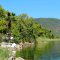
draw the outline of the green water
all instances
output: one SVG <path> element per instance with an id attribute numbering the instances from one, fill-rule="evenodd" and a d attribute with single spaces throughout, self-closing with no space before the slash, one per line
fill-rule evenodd
<path id="1" fill-rule="evenodd" d="M 25 48 L 21 51 L 20 52 L 19 56 L 20 56 L 25 59 L 28 60 L 60 60 L 60 41 L 56 41 L 54 43 L 53 41 L 49 42 L 44 48 L 37 48 L 37 46 L 33 47 L 34 48 L 30 47 Z"/>

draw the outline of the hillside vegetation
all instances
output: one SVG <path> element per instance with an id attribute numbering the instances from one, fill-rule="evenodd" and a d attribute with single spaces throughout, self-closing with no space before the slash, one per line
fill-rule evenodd
<path id="1" fill-rule="evenodd" d="M 60 19 L 52 18 L 37 18 L 34 20 L 41 24 L 41 26 L 47 29 L 52 31 L 54 33 L 52 34 L 56 34 L 55 35 L 60 37 Z"/>
<path id="2" fill-rule="evenodd" d="M 15 13 L 7 11 L 1 6 L 0 7 L 0 41 L 4 41 L 2 40 L 2 36 L 6 36 L 6 33 L 9 31 L 8 26 L 8 21 L 11 20 L 11 31 L 12 35 L 14 38 L 14 42 L 18 43 L 19 42 L 22 40 L 25 41 L 29 41 L 30 42 L 35 40 L 36 38 L 41 37 L 54 38 L 54 36 L 51 31 L 51 30 L 46 29 L 43 27 L 38 23 L 31 17 L 30 17 L 26 14 L 22 14 L 18 16 L 15 15 Z M 10 14 L 10 15 L 9 16 L 9 14 Z"/>

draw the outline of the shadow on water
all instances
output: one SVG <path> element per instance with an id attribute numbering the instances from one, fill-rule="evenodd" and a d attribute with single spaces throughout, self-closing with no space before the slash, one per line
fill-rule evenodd
<path id="1" fill-rule="evenodd" d="M 48 44 L 45 44 L 47 45 L 43 48 L 37 48 L 37 46 L 33 47 L 29 46 L 31 47 L 23 48 L 24 49 L 19 52 L 17 52 L 17 57 L 20 56 L 25 59 L 28 60 L 59 60 L 60 58 L 60 42 L 58 41 L 53 42 L 55 41 L 50 41 L 52 42 L 48 42 Z"/>

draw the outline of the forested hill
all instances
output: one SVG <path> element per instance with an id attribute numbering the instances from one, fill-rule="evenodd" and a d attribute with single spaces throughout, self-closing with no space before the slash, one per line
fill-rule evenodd
<path id="1" fill-rule="evenodd" d="M 36 18 L 35 21 L 36 21 L 42 25 L 44 27 L 49 30 L 52 30 L 55 35 L 60 36 L 60 19 L 52 18 Z"/>

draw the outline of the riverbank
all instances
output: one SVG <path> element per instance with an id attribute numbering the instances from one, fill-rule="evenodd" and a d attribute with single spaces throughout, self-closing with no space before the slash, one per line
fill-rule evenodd
<path id="1" fill-rule="evenodd" d="M 49 38 L 42 38 L 41 37 L 36 39 L 36 43 L 38 44 L 36 46 L 35 49 L 37 49 L 37 51 L 36 52 L 37 54 L 42 54 L 43 53 L 43 51 L 46 52 L 47 50 L 44 51 L 44 49 L 48 48 L 47 49 L 50 49 L 52 45 L 52 42 L 54 42 L 54 41 L 60 41 L 60 39 L 49 39 Z M 4 60 L 6 60 L 10 56 L 8 55 L 10 53 L 11 54 L 12 51 L 12 48 L 11 47 L 10 48 L 8 46 L 9 46 L 10 43 L 8 43 L 6 44 L 7 46 L 6 48 L 5 47 L 4 48 L 0 45 L 0 48 L 3 49 L 3 50 L 0 51 L 0 56 L 2 56 L 0 59 L 0 60 L 2 60 L 4 58 Z M 29 42 L 24 42 L 24 43 L 22 42 L 19 43 L 19 44 L 16 44 L 16 50 L 15 51 L 21 51 L 25 47 L 26 48 L 26 47 L 30 47 L 31 50 L 31 47 L 34 47 L 34 42 L 30 43 Z M 23 53 L 27 53 L 27 50 L 26 51 L 23 50 L 25 52 L 21 53 L 22 55 L 25 55 Z M 5 59 L 4 56 L 7 56 L 5 54 L 7 54 L 8 56 Z M 4 55 L 2 51 L 6 51 L 6 52 L 4 52 Z M 16 58 L 22 57 L 20 56 Z M 9 52 L 7 52 L 7 49 Z M 28 50 L 30 49 L 28 48 Z M 4 50 L 5 48 L 6 50 Z M 5 46 L 5 45 L 2 45 Z M 32 52 L 32 51 L 29 51 Z M 13 45 L 11 44 L 11 45 Z M 14 48 L 13 49 L 14 50 Z M 30 54 L 30 53 L 28 52 Z M 8 48 L 7 47 L 8 47 Z M 9 49 L 8 49 L 9 48 Z M 19 54 L 19 53 L 18 53 Z M 2 54 L 2 55 L 1 55 Z M 26 56 L 26 55 L 25 56 Z M 23 59 L 23 58 L 22 59 Z"/>
<path id="2" fill-rule="evenodd" d="M 43 37 L 40 37 L 35 40 L 39 41 L 37 40 L 42 41 L 46 41 L 44 42 L 49 41 L 60 41 L 59 37 L 57 40 L 57 38 L 51 39 Z"/>
<path id="3" fill-rule="evenodd" d="M 8 60 L 11 60 L 14 54 L 14 56 L 16 55 L 16 51 L 21 51 L 23 48 L 30 47 L 30 46 L 33 47 L 34 46 L 34 42 L 30 43 L 29 42 L 24 42 L 24 43 L 23 42 L 20 42 L 19 44 L 15 44 L 15 43 L 7 43 L 7 42 L 2 42 L 0 43 L 0 48 L 1 49 L 0 52 L 1 53 L 0 56 L 3 56 L 0 58 L 0 60 L 7 60 L 8 59 Z M 19 57 L 15 57 L 16 59 L 15 60 L 24 60 L 23 58 L 20 57 L 20 56 Z M 7 54 L 5 55 L 5 54 Z M 8 52 L 7 51 L 8 51 Z M 5 57 L 6 56 L 6 57 Z M 12 57 L 11 56 L 12 56 Z M 5 58 L 4 57 L 5 57 Z M 4 58 L 4 59 L 3 59 Z"/>

